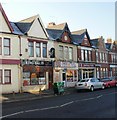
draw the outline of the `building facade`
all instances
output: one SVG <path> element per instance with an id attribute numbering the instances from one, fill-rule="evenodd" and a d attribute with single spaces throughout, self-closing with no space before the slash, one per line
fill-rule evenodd
<path id="1" fill-rule="evenodd" d="M 65 87 L 69 87 L 74 86 L 76 81 L 77 81 L 78 77 L 78 69 L 77 56 L 76 52 L 77 54 L 77 46 L 73 44 L 73 40 L 71 34 L 71 33 L 67 24 L 67 23 L 60 24 L 56 25 L 55 23 L 50 23 L 47 29 L 46 29 L 48 33 L 50 40 L 50 42 L 53 42 L 53 46 L 55 50 L 55 58 L 52 60 L 54 61 L 53 68 L 53 78 L 54 82 L 63 81 L 65 83 Z"/>

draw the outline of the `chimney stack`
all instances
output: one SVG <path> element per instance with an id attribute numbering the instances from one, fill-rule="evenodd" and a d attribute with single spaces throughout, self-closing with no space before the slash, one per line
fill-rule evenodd
<path id="1" fill-rule="evenodd" d="M 108 38 L 107 41 L 107 43 L 112 43 L 112 39 L 110 38 Z"/>
<path id="2" fill-rule="evenodd" d="M 57 24 L 54 23 L 56 22 L 52 22 L 47 24 L 49 25 L 46 27 L 51 27 Z"/>

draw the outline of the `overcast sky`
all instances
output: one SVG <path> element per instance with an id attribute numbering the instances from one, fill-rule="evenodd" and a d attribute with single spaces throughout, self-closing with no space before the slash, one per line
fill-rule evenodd
<path id="1" fill-rule="evenodd" d="M 82 29 L 87 28 L 90 38 L 96 38 L 100 36 L 103 36 L 105 40 L 108 38 L 113 38 L 111 39 L 115 40 L 115 4 L 114 0 L 99 0 L 94 2 L 92 1 L 87 1 L 85 0 L 81 2 L 77 0 L 68 1 L 62 0 L 56 1 L 56 2 L 51 0 L 47 2 L 47 0 L 42 0 L 44 1 L 38 0 L 25 0 L 25 2 L 22 1 L 24 0 L 11 0 L 13 1 L 7 0 L 0 0 L 5 11 L 7 15 L 9 20 L 13 22 L 19 21 L 26 18 L 39 14 L 46 28 L 49 22 L 54 22 L 57 24 L 67 22 L 69 27 L 71 31 L 74 31 Z"/>

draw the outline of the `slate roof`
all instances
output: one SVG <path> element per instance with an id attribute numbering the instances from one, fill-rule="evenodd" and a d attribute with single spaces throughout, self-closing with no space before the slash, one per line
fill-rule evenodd
<path id="1" fill-rule="evenodd" d="M 63 30 L 50 29 L 46 28 L 46 30 L 48 34 L 50 39 L 52 40 L 56 40 L 61 38 L 62 36 Z"/>
<path id="2" fill-rule="evenodd" d="M 84 34 L 78 35 L 72 34 L 73 42 L 75 44 L 79 45 L 83 42 L 85 34 L 83 33 Z"/>
<path id="3" fill-rule="evenodd" d="M 17 22 L 15 23 L 18 28 L 19 28 L 22 33 L 26 34 L 29 30 L 33 22 L 29 23 L 19 22 Z"/>
<path id="4" fill-rule="evenodd" d="M 11 26 L 12 26 L 13 32 L 14 34 L 23 35 L 23 33 L 22 33 L 14 22 L 10 22 Z"/>
<path id="5" fill-rule="evenodd" d="M 98 38 L 96 39 L 91 39 L 90 41 L 92 45 L 92 47 L 97 48 L 98 48 Z"/>
<path id="6" fill-rule="evenodd" d="M 105 43 L 106 47 L 106 49 L 111 50 L 111 45 L 113 44 L 109 43 Z"/>
<path id="7" fill-rule="evenodd" d="M 71 32 L 73 40 L 73 43 L 79 45 L 83 42 L 85 36 L 86 34 L 89 40 L 90 40 L 89 33 L 88 35 L 87 29 L 80 29 L 82 30 L 73 31 Z M 89 42 L 90 42 L 91 41 L 89 41 Z"/>

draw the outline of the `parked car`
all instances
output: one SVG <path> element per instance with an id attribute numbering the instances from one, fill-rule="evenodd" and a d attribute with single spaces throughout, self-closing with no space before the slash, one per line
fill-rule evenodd
<path id="1" fill-rule="evenodd" d="M 117 88 L 117 77 L 113 76 L 114 77 L 110 77 L 111 85 L 112 86 L 116 86 Z"/>
<path id="2" fill-rule="evenodd" d="M 111 77 L 109 78 L 104 78 L 100 79 L 100 80 L 102 83 L 103 81 L 106 88 L 109 87 L 107 88 L 117 86 L 117 81 L 115 77 Z"/>
<path id="3" fill-rule="evenodd" d="M 87 78 L 83 79 L 79 81 L 75 84 L 75 90 L 76 88 L 78 92 L 78 90 L 86 89 L 92 91 L 94 91 L 94 89 L 100 89 L 98 88 L 104 89 L 105 88 L 104 84 L 105 83 L 100 81 L 96 78 Z"/>
<path id="4" fill-rule="evenodd" d="M 100 81 L 103 82 L 104 82 L 104 86 L 107 88 L 112 86 L 111 83 L 112 85 L 110 78 L 101 78 Z"/>

